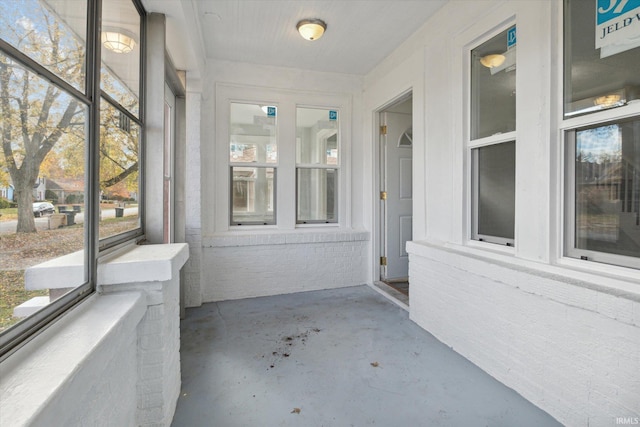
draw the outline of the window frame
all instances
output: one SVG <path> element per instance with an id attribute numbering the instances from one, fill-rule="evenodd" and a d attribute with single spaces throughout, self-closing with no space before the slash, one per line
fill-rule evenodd
<path id="1" fill-rule="evenodd" d="M 336 165 L 327 164 L 297 163 L 297 135 L 296 142 L 295 153 L 296 157 L 295 168 L 295 208 L 296 226 L 299 227 L 307 225 L 317 225 L 322 224 L 331 225 L 340 223 L 340 207 L 341 203 L 340 190 L 340 182 L 342 178 L 341 173 L 342 155 L 341 114 L 338 108 L 311 106 L 307 104 L 296 104 L 296 130 L 297 128 L 297 109 L 312 109 L 323 110 L 328 112 L 333 111 L 337 111 L 337 119 L 338 125 L 335 133 L 337 140 L 338 160 Z M 336 170 L 335 180 L 337 184 L 335 187 L 338 192 L 337 201 L 337 206 L 335 209 L 335 220 L 302 220 L 298 219 L 298 211 L 299 203 L 298 192 L 299 188 L 298 173 L 300 169 L 313 170 Z"/>
<path id="2" fill-rule="evenodd" d="M 640 269 L 640 258 L 580 248 L 576 247 L 576 197 L 575 164 L 576 135 L 578 131 L 597 128 L 602 126 L 640 120 L 640 115 L 633 115 L 617 119 L 592 122 L 583 126 L 571 127 L 563 130 L 564 178 L 564 197 L 563 204 L 564 208 L 563 223 L 564 228 L 563 239 L 563 256 L 584 261 L 589 261 L 616 266 Z"/>
<path id="3" fill-rule="evenodd" d="M 478 207 L 476 201 L 478 197 L 478 171 L 477 158 L 474 154 L 474 150 L 484 147 L 509 142 L 514 142 L 517 151 L 517 130 L 472 139 L 473 119 L 477 116 L 473 109 L 473 89 L 472 54 L 473 50 L 501 33 L 518 26 L 514 15 L 466 45 L 464 51 L 465 59 L 462 63 L 464 67 L 465 83 L 465 103 L 466 117 L 464 139 L 466 169 L 465 167 L 467 189 L 466 198 L 467 204 L 466 243 L 472 245 L 479 245 L 493 249 L 503 249 L 513 254 L 516 243 L 515 231 L 517 227 L 518 215 L 514 211 L 514 239 L 509 239 L 497 236 L 484 235 L 477 233 L 478 227 Z M 516 175 L 517 173 L 517 154 L 516 156 Z M 516 75 L 516 89 L 517 87 L 517 73 Z M 516 112 L 516 125 L 517 123 L 517 110 Z"/>
<path id="4" fill-rule="evenodd" d="M 350 144 L 343 135 L 351 135 L 351 114 L 352 102 L 351 95 L 338 93 L 322 92 L 293 91 L 285 89 L 246 86 L 238 84 L 218 82 L 215 86 L 215 134 L 216 143 L 212 144 L 211 153 L 214 163 L 213 168 L 203 171 L 203 186 L 212 186 L 210 197 L 216 200 L 215 204 L 203 200 L 203 209 L 213 208 L 213 215 L 203 215 L 203 234 L 218 236 L 249 231 L 271 233 L 288 232 L 310 228 L 347 228 L 351 227 L 349 170 Z M 230 103 L 241 103 L 277 106 L 277 129 L 278 159 L 277 163 L 268 163 L 266 167 L 277 167 L 277 176 L 275 192 L 276 219 L 275 224 L 245 224 L 239 226 L 231 224 L 231 194 L 229 148 Z M 341 139 L 338 156 L 341 165 L 339 177 L 338 222 L 332 223 L 315 223 L 299 224 L 295 221 L 297 216 L 296 195 L 296 107 L 325 109 L 337 111 L 339 118 L 339 132 Z M 241 166 L 252 167 L 251 162 Z M 205 147 L 203 157 L 208 154 Z"/>
<path id="5" fill-rule="evenodd" d="M 558 192 L 559 196 L 558 224 L 561 231 L 558 235 L 557 246 L 559 252 L 557 256 L 558 262 L 574 266 L 586 267 L 599 271 L 615 271 L 625 276 L 630 269 L 640 269 L 640 259 L 628 256 L 577 248 L 575 242 L 576 209 L 575 204 L 576 197 L 575 166 L 575 136 L 578 131 L 633 120 L 640 120 L 640 102 L 629 102 L 624 105 L 576 114 L 565 114 L 567 92 L 566 87 L 566 72 L 569 59 L 566 53 L 566 42 L 567 10 L 565 0 L 557 5 L 559 30 L 558 53 L 558 61 L 559 65 L 557 73 L 559 85 L 557 105 L 558 135 L 559 142 L 558 151 L 559 160 L 558 165 Z"/>
<path id="6" fill-rule="evenodd" d="M 144 238 L 144 196 L 144 97 L 146 14 L 140 0 L 130 0 L 140 15 L 140 84 L 139 105 L 140 117 L 135 117 L 116 102 L 114 108 L 118 109 L 135 121 L 141 128 L 139 155 L 140 197 L 138 228 L 100 240 L 98 232 L 99 222 L 99 173 L 100 101 L 103 95 L 100 86 L 101 52 L 101 39 L 100 26 L 102 11 L 102 0 L 87 0 L 87 17 L 85 37 L 85 81 L 84 91 L 77 89 L 50 70 L 4 40 L 0 39 L 0 50 L 9 58 L 79 101 L 87 110 L 85 166 L 85 194 L 86 200 L 83 254 L 85 279 L 83 283 L 28 317 L 0 333 L 0 361 L 4 360 L 71 310 L 96 292 L 98 261 L 119 247 Z"/>

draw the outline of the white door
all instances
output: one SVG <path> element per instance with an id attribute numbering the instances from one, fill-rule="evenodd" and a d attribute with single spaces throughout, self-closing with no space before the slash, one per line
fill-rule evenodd
<path id="1" fill-rule="evenodd" d="M 386 135 L 381 135 L 383 166 L 383 190 L 386 194 L 386 200 L 382 201 L 384 208 L 384 243 L 382 256 L 386 258 L 386 267 L 381 268 L 383 280 L 408 279 L 408 255 L 406 251 L 406 242 L 412 239 L 412 114 L 388 112 L 381 113 L 381 119 L 384 129 L 386 125 Z"/>

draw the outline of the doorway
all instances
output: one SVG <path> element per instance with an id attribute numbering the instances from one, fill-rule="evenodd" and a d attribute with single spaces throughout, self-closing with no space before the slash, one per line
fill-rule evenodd
<path id="1" fill-rule="evenodd" d="M 379 112 L 380 134 L 380 161 L 379 165 L 380 187 L 380 275 L 379 280 L 383 288 L 393 297 L 408 305 L 409 301 L 409 286 L 408 255 L 405 244 L 412 238 L 412 211 L 413 207 L 412 198 L 413 191 L 412 174 L 413 143 L 412 96 L 410 92 Z"/>

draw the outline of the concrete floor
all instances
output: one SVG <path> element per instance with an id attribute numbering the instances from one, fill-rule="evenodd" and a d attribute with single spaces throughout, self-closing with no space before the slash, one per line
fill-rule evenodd
<path id="1" fill-rule="evenodd" d="M 177 426 L 367 426 L 559 426 L 554 419 L 450 349 L 408 319 L 408 313 L 367 286 L 207 304 L 188 311 L 181 330 L 182 390 L 173 424 Z"/>

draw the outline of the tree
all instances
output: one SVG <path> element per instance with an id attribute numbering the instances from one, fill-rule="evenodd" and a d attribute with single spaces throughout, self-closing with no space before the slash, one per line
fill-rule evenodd
<path id="1" fill-rule="evenodd" d="M 49 152 L 64 135 L 74 131 L 72 124 L 74 118 L 82 113 L 78 101 L 50 83 L 28 71 L 5 55 L 0 55 L 0 111 L 2 115 L 2 148 L 6 165 L 15 189 L 15 197 L 18 204 L 18 232 L 36 232 L 35 223 L 31 207 L 33 195 L 33 187 L 39 175 L 40 166 Z M 64 75 L 76 80 L 82 72 L 81 47 L 76 42 L 74 46 L 63 46 L 60 25 L 49 16 L 45 15 L 43 20 L 47 23 L 45 35 L 33 26 L 22 39 L 18 47 L 31 56 L 35 56 L 41 63 L 51 65 L 64 71 Z"/>
<path id="2" fill-rule="evenodd" d="M 0 125 L 4 169 L 8 171 L 15 190 L 15 197 L 18 204 L 18 232 L 35 232 L 36 228 L 31 206 L 33 186 L 44 171 L 59 173 L 62 166 L 65 173 L 83 177 L 86 145 L 85 134 L 86 117 L 84 105 L 70 94 L 26 69 L 0 51 L 0 111 L 2 118 Z M 81 91 L 84 87 L 84 43 L 55 13 L 36 0 L 0 5 L 0 36 L 37 62 Z M 101 189 L 122 181 L 129 182 L 137 181 L 138 159 L 138 131 L 123 128 L 114 107 L 101 111 L 100 172 Z M 127 108 L 138 103 L 137 99 L 107 67 L 103 65 L 103 85 L 113 85 L 121 96 L 120 103 Z"/>

